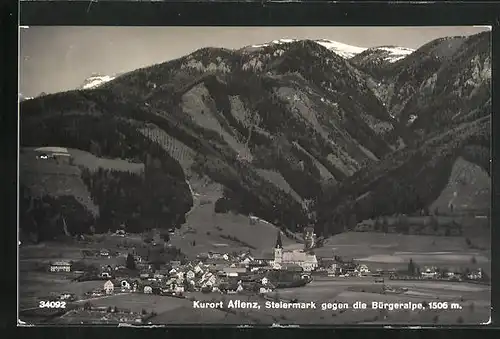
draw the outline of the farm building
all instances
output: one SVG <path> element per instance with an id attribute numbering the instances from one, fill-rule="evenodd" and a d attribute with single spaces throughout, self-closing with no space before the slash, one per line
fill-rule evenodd
<path id="1" fill-rule="evenodd" d="M 34 150 L 36 154 L 36 158 L 42 160 L 55 160 L 59 163 L 68 163 L 70 162 L 71 156 L 68 151 L 67 148 L 57 147 L 41 147 Z"/>
<path id="2" fill-rule="evenodd" d="M 238 267 L 225 267 L 224 269 L 223 267 L 223 272 L 228 276 L 232 277 L 236 277 L 247 272 L 246 268 Z"/>
<path id="3" fill-rule="evenodd" d="M 71 263 L 64 261 L 58 261 L 60 262 L 55 262 L 50 264 L 50 268 L 49 268 L 51 272 L 70 272 L 71 270 Z"/>

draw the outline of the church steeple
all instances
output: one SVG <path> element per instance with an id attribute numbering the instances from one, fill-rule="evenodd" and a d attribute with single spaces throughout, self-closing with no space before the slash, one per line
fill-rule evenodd
<path id="1" fill-rule="evenodd" d="M 275 248 L 277 248 L 282 249 L 283 247 L 282 245 L 281 232 L 282 231 L 278 230 L 277 238 Z"/>

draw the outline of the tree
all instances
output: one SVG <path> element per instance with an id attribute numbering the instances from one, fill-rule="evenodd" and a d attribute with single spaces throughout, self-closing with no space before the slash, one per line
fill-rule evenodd
<path id="1" fill-rule="evenodd" d="M 136 265 L 135 260 L 133 255 L 129 253 L 126 260 L 126 267 L 131 270 L 136 270 Z"/>
<path id="2" fill-rule="evenodd" d="M 388 221 L 386 217 L 384 217 L 382 223 L 382 232 L 384 233 L 388 233 Z"/>
<path id="3" fill-rule="evenodd" d="M 416 271 L 416 266 L 411 258 L 410 259 L 410 260 L 408 264 L 408 273 L 411 275 L 415 275 Z"/>
<path id="4" fill-rule="evenodd" d="M 168 243 L 170 240 L 170 236 L 168 232 L 162 232 L 161 235 L 162 240 L 166 243 Z"/>

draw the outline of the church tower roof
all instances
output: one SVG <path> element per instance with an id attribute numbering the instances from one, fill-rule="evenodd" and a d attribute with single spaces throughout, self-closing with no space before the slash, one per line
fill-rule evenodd
<path id="1" fill-rule="evenodd" d="M 283 248 L 281 236 L 281 232 L 278 230 L 277 238 L 275 248 L 279 248 L 281 249 Z"/>

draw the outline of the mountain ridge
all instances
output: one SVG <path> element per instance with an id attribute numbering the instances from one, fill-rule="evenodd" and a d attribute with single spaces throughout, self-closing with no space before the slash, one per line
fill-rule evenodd
<path id="1" fill-rule="evenodd" d="M 375 216 L 361 210 L 370 208 L 380 214 L 393 212 L 381 206 L 381 202 L 409 211 L 430 204 L 447 179 L 453 162 L 469 146 L 488 149 L 490 100 L 487 90 L 488 76 L 481 76 L 463 92 L 451 95 L 447 89 L 458 88 L 468 80 L 457 76 L 457 70 L 470 66 L 475 54 L 480 55 L 469 74 L 486 68 L 488 49 L 474 49 L 477 44 L 484 47 L 485 36 L 478 36 L 446 48 L 455 50 L 441 59 L 432 57 L 444 40 L 432 42 L 398 60 L 383 65 L 380 72 L 374 73 L 362 65 L 367 49 L 349 60 L 312 40 L 294 41 L 237 50 L 203 48 L 181 58 L 122 74 L 94 89 L 69 91 L 22 102 L 21 144 L 25 146 L 58 145 L 80 149 L 99 156 L 134 159 L 146 165 L 146 181 L 155 178 L 177 188 L 163 197 L 165 202 L 154 211 L 162 216 L 163 223 L 182 227 L 183 216 L 167 207 L 166 201 L 180 199 L 179 211 L 187 211 L 192 204 L 189 183 L 208 177 L 223 187 L 223 195 L 215 205 L 216 211 L 233 211 L 246 215 L 251 214 L 294 232 L 313 222 L 318 233 L 335 234 L 347 227 L 350 215 L 357 214 L 359 219 Z M 460 97 L 466 105 L 455 124 L 448 118 L 434 128 L 436 116 L 429 113 L 414 122 L 418 129 L 403 122 L 414 110 L 431 111 L 443 98 L 447 102 Z M 441 79 L 459 79 L 455 87 L 437 82 L 440 90 L 422 93 L 417 91 L 436 71 Z M 401 204 L 387 191 L 400 192 L 402 185 L 419 189 L 419 201 L 405 195 Z M 140 181 L 116 174 L 111 179 L 102 174 L 94 180 L 133 182 L 127 190 L 137 190 Z M 134 219 L 124 206 L 99 206 L 110 215 L 123 215 L 122 219 Z M 390 95 L 384 94 L 377 81 L 386 82 L 402 85 Z M 424 69 L 425 73 L 409 85 L 403 81 L 414 70 Z M 410 173 L 421 173 L 415 177 L 427 180 L 432 188 L 421 190 Z M 373 197 L 365 200 L 362 208 L 353 201 L 374 190 Z M 103 185 L 93 195 L 120 196 L 121 192 L 101 192 Z M 473 161 L 487 168 L 489 164 L 482 156 Z M 393 110 L 397 105 L 403 106 L 402 113 Z M 153 218 L 148 225 L 156 225 L 160 221 Z M 379 60 L 385 54 L 377 51 Z"/>

